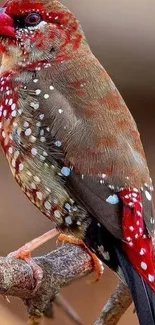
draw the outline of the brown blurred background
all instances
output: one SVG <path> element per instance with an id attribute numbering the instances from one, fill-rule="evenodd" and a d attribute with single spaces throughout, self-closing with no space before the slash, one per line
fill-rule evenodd
<path id="1" fill-rule="evenodd" d="M 127 103 L 137 122 L 142 138 L 147 156 L 153 179 L 155 184 L 155 168 L 154 164 L 155 158 L 155 93 L 154 89 L 155 85 L 155 4 L 154 0 L 80 0 L 63 0 L 63 3 L 75 12 L 81 22 L 93 51 L 103 64 L 116 84 Z M 4 255 L 17 248 L 27 241 L 41 234 L 50 229 L 51 223 L 37 211 L 22 193 L 13 179 L 2 153 L 0 159 L 0 219 L 1 223 L 0 232 L 0 255 Z M 69 300 L 79 313 L 86 324 L 93 324 L 107 298 L 114 289 L 117 283 L 116 277 L 110 271 L 106 269 L 102 281 L 95 285 L 87 285 L 85 280 L 78 281 L 67 288 L 63 290 L 63 295 Z M 11 299 L 11 304 L 7 305 L 1 297 L 1 302 L 7 306 L 15 314 L 20 318 L 25 321 L 27 316 L 23 305 L 18 299 Z M 118 325 L 138 324 L 136 317 L 133 313 L 133 308 L 130 308 Z M 71 325 L 67 318 L 60 312 L 56 312 L 56 318 L 52 325 L 57 325 L 63 323 L 63 325 Z M 34 254 L 39 254 L 49 251 L 55 246 L 55 242 L 48 243 Z M 44 321 L 44 324 L 49 324 L 49 321 Z"/>

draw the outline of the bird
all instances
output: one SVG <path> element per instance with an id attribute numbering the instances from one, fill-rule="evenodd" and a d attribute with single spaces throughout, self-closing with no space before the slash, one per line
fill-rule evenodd
<path id="1" fill-rule="evenodd" d="M 99 278 L 102 273 L 104 264 L 108 265 L 128 286 L 132 295 L 139 320 L 141 325 L 155 325 L 155 271 L 153 245 L 154 229 L 155 220 L 152 194 L 153 186 L 139 132 L 136 124 L 122 97 L 106 71 L 95 56 L 90 48 L 80 23 L 72 12 L 57 0 L 16 0 L 7 0 L 0 10 L 0 50 L 2 57 L 0 72 L 0 140 L 3 151 L 8 161 L 12 174 L 22 190 L 36 207 L 55 224 L 55 228 L 12 253 L 16 258 L 23 258 L 32 265 L 37 283 L 42 277 L 41 271 L 34 265 L 29 253 L 40 244 L 59 233 L 62 240 L 81 245 L 90 253 L 94 266 Z"/>

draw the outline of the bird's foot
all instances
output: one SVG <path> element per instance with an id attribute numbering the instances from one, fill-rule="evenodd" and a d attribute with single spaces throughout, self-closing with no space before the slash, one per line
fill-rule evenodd
<path id="1" fill-rule="evenodd" d="M 40 266 L 35 262 L 31 256 L 31 251 L 26 248 L 26 245 L 22 247 L 15 251 L 10 253 L 7 257 L 16 258 L 14 259 L 19 259 L 23 260 L 30 265 L 31 268 L 33 273 L 33 277 L 35 281 L 35 287 L 33 291 L 33 293 L 34 295 L 40 286 L 43 276 L 43 272 Z"/>
<path id="2" fill-rule="evenodd" d="M 97 275 L 95 279 L 89 281 L 89 283 L 94 283 L 98 282 L 101 278 L 104 270 L 103 264 L 102 263 L 94 253 L 87 247 L 83 241 L 75 237 L 69 235 L 69 236 L 64 234 L 60 234 L 58 238 L 58 241 L 65 243 L 68 243 L 78 245 L 82 247 L 82 248 L 86 250 L 91 257 L 92 259 L 93 269 Z"/>
<path id="3" fill-rule="evenodd" d="M 58 234 L 58 231 L 55 229 L 53 229 L 51 230 L 39 237 L 34 239 L 17 250 L 9 254 L 8 257 L 16 258 L 17 259 L 21 259 L 28 263 L 32 269 L 34 278 L 36 282 L 35 288 L 33 293 L 35 293 L 38 289 L 41 283 L 43 276 L 43 272 L 39 265 L 33 260 L 31 256 L 31 252 L 46 242 L 54 237 Z"/>

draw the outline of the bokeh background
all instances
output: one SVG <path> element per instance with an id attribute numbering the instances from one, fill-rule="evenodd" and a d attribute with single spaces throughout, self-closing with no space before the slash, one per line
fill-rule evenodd
<path id="1" fill-rule="evenodd" d="M 155 68 L 155 4 L 154 0 L 64 0 L 63 3 L 73 10 L 81 22 L 93 51 L 107 70 L 122 94 L 137 122 L 141 134 L 153 180 L 155 181 L 155 168 L 154 164 L 155 158 Z M 51 228 L 51 224 L 27 199 L 22 193 L 14 181 L 4 157 L 0 152 L 0 255 L 5 255 L 35 237 L 40 235 Z M 80 280 L 62 291 L 65 297 L 69 300 L 79 313 L 85 324 L 93 324 L 105 302 L 115 288 L 117 283 L 115 275 L 106 268 L 102 281 L 95 285 L 90 285 L 86 284 L 86 280 Z M 0 302 L 4 305 L 26 323 L 26 312 L 22 303 L 17 299 L 11 299 L 9 306 L 1 297 Z M 133 313 L 133 306 L 123 317 L 119 324 L 120 325 L 138 324 L 136 316 Z M 56 310 L 56 317 L 52 325 L 62 324 L 67 325 L 73 324 L 60 312 Z M 41 254 L 49 251 L 55 247 L 55 241 L 47 243 L 34 254 Z M 52 322 L 44 321 L 44 325 Z M 0 317 L 0 324 L 4 323 Z"/>

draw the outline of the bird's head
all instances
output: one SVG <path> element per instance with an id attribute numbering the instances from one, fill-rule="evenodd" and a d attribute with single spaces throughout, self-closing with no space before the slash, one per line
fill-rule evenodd
<path id="1" fill-rule="evenodd" d="M 36 64 L 38 62 L 53 60 L 60 61 L 68 60 L 70 57 L 74 56 L 76 51 L 80 48 L 81 44 L 85 42 L 85 37 L 78 22 L 72 13 L 60 3 L 56 0 L 8 0 L 0 10 L 0 50 L 3 55 L 3 63 L 8 66 L 11 62 L 8 60 L 12 60 L 13 65 L 17 65 L 21 67 L 25 67 Z"/>

